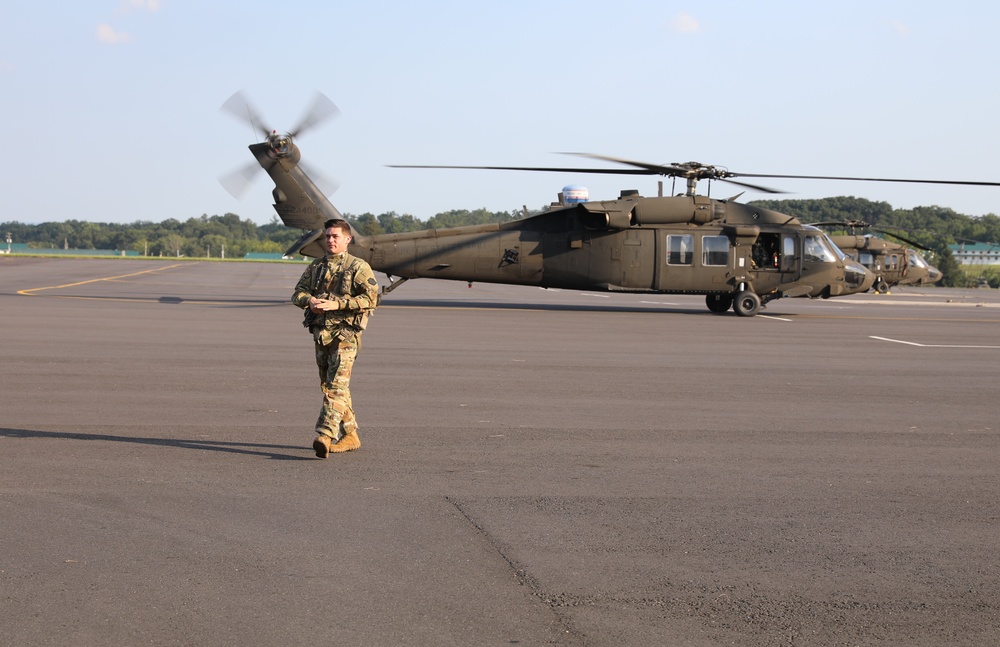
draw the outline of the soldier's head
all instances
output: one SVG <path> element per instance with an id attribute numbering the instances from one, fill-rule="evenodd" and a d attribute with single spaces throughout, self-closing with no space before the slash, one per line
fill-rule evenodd
<path id="1" fill-rule="evenodd" d="M 324 222 L 326 247 L 329 254 L 339 254 L 345 252 L 352 239 L 351 228 L 347 221 L 340 219 L 331 219 Z"/>

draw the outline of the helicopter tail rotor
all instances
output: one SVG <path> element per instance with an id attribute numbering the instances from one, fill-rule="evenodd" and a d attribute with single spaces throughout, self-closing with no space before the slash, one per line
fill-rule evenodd
<path id="1" fill-rule="evenodd" d="M 238 91 L 223 103 L 220 109 L 241 121 L 248 123 L 254 130 L 260 133 L 270 148 L 268 155 L 273 159 L 286 159 L 302 167 L 310 176 L 319 189 L 326 195 L 330 195 L 339 188 L 339 182 L 322 175 L 302 164 L 297 148 L 293 141 L 295 137 L 315 128 L 324 122 L 338 115 L 340 111 L 334 103 L 322 93 L 317 92 L 310 107 L 294 128 L 286 133 L 281 133 L 268 127 L 258 111 L 242 91 Z M 259 163 L 254 162 L 219 178 L 222 185 L 230 194 L 239 199 L 249 190 L 262 167 Z"/>

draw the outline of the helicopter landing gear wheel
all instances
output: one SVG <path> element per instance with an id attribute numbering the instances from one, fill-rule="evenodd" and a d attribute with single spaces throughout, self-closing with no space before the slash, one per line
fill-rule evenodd
<path id="1" fill-rule="evenodd" d="M 760 311 L 761 305 L 761 299 L 757 294 L 749 290 L 744 290 L 736 295 L 733 304 L 734 311 L 738 316 L 747 317 L 755 316 Z"/>
<path id="2" fill-rule="evenodd" d="M 710 294 L 706 296 L 706 303 L 708 308 L 711 312 L 719 314 L 724 313 L 729 310 L 733 303 L 733 298 L 731 294 Z"/>
<path id="3" fill-rule="evenodd" d="M 889 291 L 889 287 L 884 280 L 880 280 L 875 284 L 874 288 L 877 293 L 884 294 Z"/>

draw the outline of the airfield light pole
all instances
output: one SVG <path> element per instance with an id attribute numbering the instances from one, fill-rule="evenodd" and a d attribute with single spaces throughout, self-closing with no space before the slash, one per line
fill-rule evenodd
<path id="1" fill-rule="evenodd" d="M 12 236 L 10 232 L 7 232 L 6 235 L 7 250 L 7 254 L 10 254 L 11 252 Z"/>

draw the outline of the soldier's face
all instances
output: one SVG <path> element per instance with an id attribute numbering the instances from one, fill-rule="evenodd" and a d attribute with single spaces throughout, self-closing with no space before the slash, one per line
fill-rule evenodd
<path id="1" fill-rule="evenodd" d="M 345 234 L 340 228 L 334 227 L 326 229 L 326 241 L 327 251 L 332 254 L 339 254 L 346 251 L 352 239 L 351 235 Z"/>

